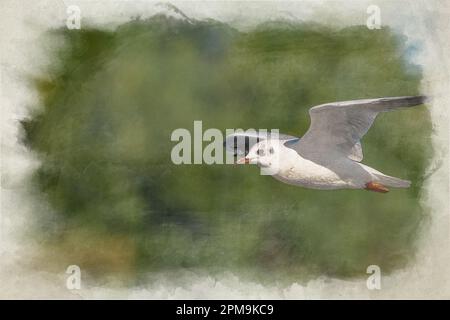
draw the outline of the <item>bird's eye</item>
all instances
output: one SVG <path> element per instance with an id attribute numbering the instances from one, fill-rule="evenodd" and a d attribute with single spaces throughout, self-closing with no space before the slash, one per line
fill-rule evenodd
<path id="1" fill-rule="evenodd" d="M 272 154 L 274 153 L 274 150 L 272 146 L 269 150 L 269 153 Z"/>
<path id="2" fill-rule="evenodd" d="M 256 153 L 257 153 L 258 156 L 264 156 L 264 150 L 262 149 L 258 149 Z"/>

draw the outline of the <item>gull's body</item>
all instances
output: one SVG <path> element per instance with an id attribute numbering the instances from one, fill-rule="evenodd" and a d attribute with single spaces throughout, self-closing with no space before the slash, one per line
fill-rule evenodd
<path id="1" fill-rule="evenodd" d="M 330 163 L 320 163 L 304 158 L 291 148 L 284 146 L 283 142 L 276 142 L 283 154 L 283 159 L 280 165 L 279 170 L 276 174 L 272 175 L 275 179 L 285 183 L 315 189 L 321 189 L 325 190 L 349 188 L 350 189 L 361 189 L 366 187 L 366 184 L 372 181 L 381 182 L 380 176 L 387 176 L 372 168 L 348 158 L 338 157 Z M 405 181 L 404 186 L 409 186 L 409 182 Z"/>
<path id="2" fill-rule="evenodd" d="M 417 96 L 413 97 L 399 97 L 349 101 L 326 104 L 310 108 L 311 123 L 310 128 L 302 138 L 284 135 L 275 136 L 263 136 L 259 134 L 236 134 L 228 136 L 225 143 L 228 150 L 245 155 L 238 163 L 247 163 L 256 164 L 267 171 L 276 179 L 285 183 L 309 188 L 326 190 L 337 189 L 366 189 L 379 192 L 387 192 L 389 187 L 406 188 L 410 186 L 409 181 L 389 176 L 361 163 L 363 156 L 360 140 L 368 130 L 379 112 L 391 111 L 396 109 L 418 105 L 424 103 L 424 97 Z M 246 143 L 249 150 L 247 154 L 245 149 Z M 248 141 L 238 141 L 243 138 Z"/>

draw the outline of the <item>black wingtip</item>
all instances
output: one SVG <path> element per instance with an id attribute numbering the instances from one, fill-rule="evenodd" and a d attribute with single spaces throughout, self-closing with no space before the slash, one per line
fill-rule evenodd
<path id="1" fill-rule="evenodd" d="M 428 96 L 422 95 L 424 96 L 420 96 L 421 98 L 422 104 L 429 102 L 430 102 L 431 98 Z"/>
<path id="2" fill-rule="evenodd" d="M 409 105 L 413 106 L 423 104 L 429 101 L 429 97 L 424 95 L 419 95 L 421 96 L 415 96 L 405 97 L 405 99 L 408 103 Z"/>
<path id="3" fill-rule="evenodd" d="M 419 95 L 421 96 L 410 96 L 396 97 L 383 99 L 385 103 L 386 102 L 389 103 L 389 108 L 390 110 L 398 108 L 407 107 L 411 107 L 419 105 L 426 103 L 429 99 L 428 97 L 424 95 Z"/>

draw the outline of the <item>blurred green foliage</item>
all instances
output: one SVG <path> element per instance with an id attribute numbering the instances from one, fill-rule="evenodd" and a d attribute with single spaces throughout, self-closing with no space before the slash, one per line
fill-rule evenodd
<path id="1" fill-rule="evenodd" d="M 256 167 L 221 165 L 173 165 L 170 159 L 172 131 L 177 128 L 193 129 L 193 120 L 203 120 L 203 128 L 278 128 L 284 133 L 301 136 L 309 126 L 308 110 L 311 106 L 332 101 L 418 94 L 421 73 L 418 67 L 407 62 L 406 40 L 387 29 L 371 30 L 361 25 L 337 30 L 313 24 L 277 22 L 263 24 L 248 32 L 241 32 L 217 21 L 183 21 L 159 15 L 146 20 L 134 20 L 112 31 L 89 29 L 51 31 L 49 41 L 60 41 L 58 52 L 51 52 L 54 64 L 32 81 L 39 93 L 39 106 L 23 124 L 26 144 L 39 155 L 42 162 L 34 177 L 34 182 L 55 211 L 56 232 L 49 233 L 45 243 L 95 274 L 128 272 L 133 278 L 149 271 L 205 270 L 212 274 L 227 270 L 262 279 L 307 279 L 312 276 L 325 275 L 340 277 L 365 276 L 367 265 L 376 264 L 385 272 L 404 266 L 414 254 L 415 241 L 425 214 L 419 203 L 422 176 L 430 154 L 430 118 L 425 106 L 381 115 L 363 141 L 365 157 L 363 162 L 388 174 L 412 180 L 412 188 L 405 190 L 393 190 L 386 195 L 357 190 L 327 191 L 310 190 L 283 184 L 267 176 L 260 176 Z M 39 218 L 42 230 L 50 224 L 49 219 Z"/>

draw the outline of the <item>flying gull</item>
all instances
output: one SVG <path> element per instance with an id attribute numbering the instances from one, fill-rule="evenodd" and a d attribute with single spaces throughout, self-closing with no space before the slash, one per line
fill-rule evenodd
<path id="1" fill-rule="evenodd" d="M 309 110 L 311 121 L 310 127 L 302 138 L 281 134 L 277 137 L 255 133 L 237 133 L 227 136 L 224 143 L 227 151 L 233 152 L 237 155 L 244 155 L 236 162 L 242 164 L 255 164 L 269 171 L 273 169 L 273 178 L 288 184 L 309 188 L 325 190 L 340 189 L 363 189 L 384 193 L 389 191 L 388 187 L 401 188 L 408 188 L 412 182 L 384 174 L 372 168 L 361 163 L 363 156 L 360 140 L 367 132 L 380 112 L 386 112 L 423 104 L 425 100 L 425 96 L 404 96 L 357 100 L 322 104 L 314 107 Z"/>

